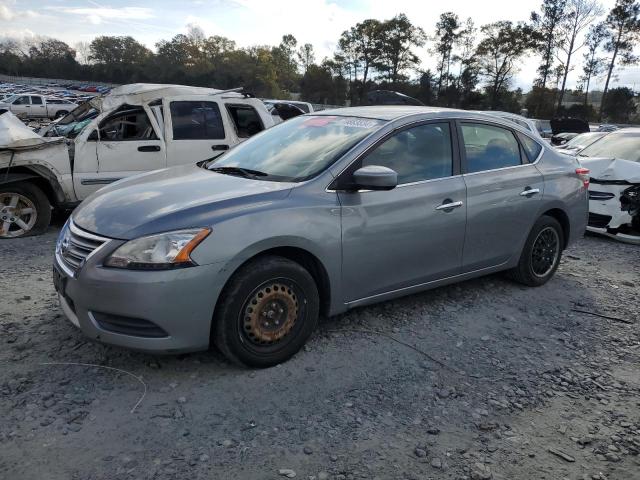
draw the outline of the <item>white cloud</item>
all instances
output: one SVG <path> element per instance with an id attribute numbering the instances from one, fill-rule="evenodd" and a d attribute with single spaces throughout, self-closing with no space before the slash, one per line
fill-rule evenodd
<path id="1" fill-rule="evenodd" d="M 14 2 L 10 1 L 0 1 L 0 21 L 9 21 L 13 20 L 17 18 L 25 18 L 25 17 L 30 19 L 38 16 L 37 12 L 33 10 L 23 10 L 25 11 L 14 10 L 10 5 L 16 4 Z"/>
<path id="2" fill-rule="evenodd" d="M 120 8 L 100 7 L 97 6 L 88 8 L 80 7 L 47 7 L 48 10 L 53 10 L 70 15 L 84 16 L 91 24 L 96 25 L 113 21 L 120 21 L 124 22 L 128 21 L 149 20 L 155 18 L 155 16 L 152 9 L 140 7 L 124 7 Z"/>

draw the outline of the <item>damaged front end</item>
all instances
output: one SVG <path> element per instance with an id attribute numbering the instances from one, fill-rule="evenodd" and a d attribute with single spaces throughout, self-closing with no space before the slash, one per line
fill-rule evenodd
<path id="1" fill-rule="evenodd" d="M 596 233 L 602 234 L 627 243 L 640 244 L 640 165 L 635 162 L 611 159 L 600 159 L 586 160 L 581 159 L 581 163 L 591 169 L 593 177 L 591 178 L 589 190 L 589 220 L 587 230 Z"/>

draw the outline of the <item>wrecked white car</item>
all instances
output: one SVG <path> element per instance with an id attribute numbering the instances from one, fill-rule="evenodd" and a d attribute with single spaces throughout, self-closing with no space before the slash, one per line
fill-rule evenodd
<path id="1" fill-rule="evenodd" d="M 0 115 L 5 126 L 0 137 L 0 238 L 15 237 L 40 233 L 49 223 L 52 208 L 70 208 L 103 186 L 128 176 L 181 164 L 195 163 L 214 158 L 245 139 L 273 125 L 275 121 L 260 100 L 237 92 L 176 85 L 133 84 L 116 88 L 108 95 L 95 98 L 36 135 L 9 112 Z M 30 133 L 31 142 L 18 146 L 17 140 Z"/>
<path id="2" fill-rule="evenodd" d="M 640 244 L 640 128 L 629 128 L 610 133 L 583 150 L 579 154 L 581 164 L 590 169 L 589 204 L 589 222 L 587 230 L 630 243 Z"/>

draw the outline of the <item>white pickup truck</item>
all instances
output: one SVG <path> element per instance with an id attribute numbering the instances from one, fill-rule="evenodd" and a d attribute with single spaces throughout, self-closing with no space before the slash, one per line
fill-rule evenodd
<path id="1" fill-rule="evenodd" d="M 78 105 L 66 99 L 51 98 L 36 94 L 25 93 L 11 96 L 0 101 L 0 109 L 5 109 L 10 111 L 15 115 L 20 117 L 31 118 L 37 117 L 54 119 L 66 115 L 77 107 Z"/>
<path id="2" fill-rule="evenodd" d="M 245 139 L 275 124 L 272 116 L 260 100 L 236 92 L 175 85 L 133 84 L 119 87 L 104 97 L 97 97 L 52 125 L 44 137 L 34 133 L 10 113 L 0 114 L 0 238 L 17 237 L 40 233 L 49 225 L 52 208 L 70 208 L 103 186 L 128 176 L 176 165 L 194 163 L 214 158 Z"/>

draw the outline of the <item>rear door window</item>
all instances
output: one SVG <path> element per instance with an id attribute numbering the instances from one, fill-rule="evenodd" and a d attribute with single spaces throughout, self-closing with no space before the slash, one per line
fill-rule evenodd
<path id="1" fill-rule="evenodd" d="M 474 123 L 463 123 L 461 127 L 466 158 L 466 173 L 473 173 L 520 165 L 522 162 L 519 144 L 511 130 L 504 128 L 486 124 Z"/>
<path id="2" fill-rule="evenodd" d="M 31 99 L 31 104 L 35 105 L 39 105 L 43 104 L 42 98 L 37 96 L 32 96 Z"/>
<path id="3" fill-rule="evenodd" d="M 257 111 L 252 107 L 248 105 L 227 105 L 227 109 L 236 129 L 238 137 L 243 138 L 248 138 L 263 130 L 264 127 Z"/>
<path id="4" fill-rule="evenodd" d="M 216 102 L 199 101 L 174 101 L 170 103 L 170 108 L 173 136 L 173 140 L 189 140 L 222 139 L 226 138 L 221 115 L 219 108 Z"/>

